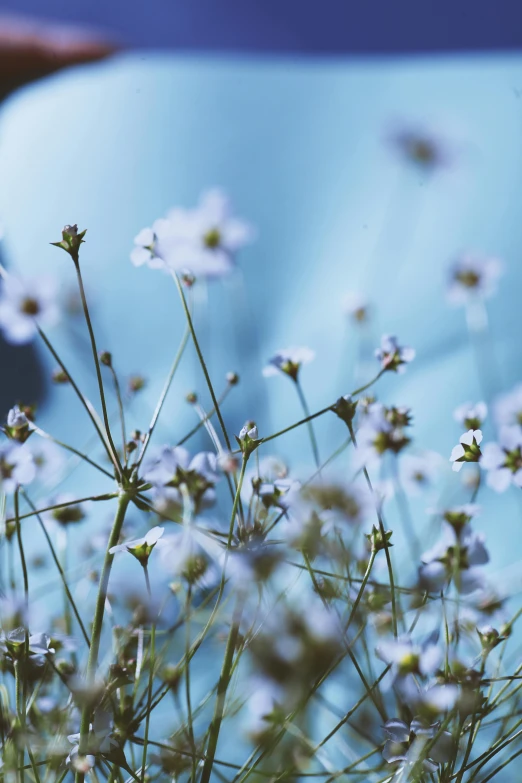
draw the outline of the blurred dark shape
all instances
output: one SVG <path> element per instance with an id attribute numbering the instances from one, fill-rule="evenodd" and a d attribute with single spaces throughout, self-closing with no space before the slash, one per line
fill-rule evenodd
<path id="1" fill-rule="evenodd" d="M 116 50 L 114 46 L 77 26 L 44 23 L 40 20 L 0 14 L 0 101 L 18 87 L 59 70 L 64 67 L 98 60 L 106 57 Z M 45 395 L 45 377 L 34 345 L 15 346 L 8 344 L 0 335 L 0 364 L 4 369 L 0 391 L 0 420 L 5 419 L 8 410 L 16 402 L 22 400 L 29 403 L 41 403 Z"/>
<path id="2" fill-rule="evenodd" d="M 319 3 L 305 0 L 146 0 L 119 0 L 110 3 L 105 0 L 3 0 L 2 7 L 19 13 L 34 14 L 48 18 L 102 27 L 112 36 L 125 41 L 129 46 L 183 50 L 320 54 L 388 54 L 408 52 L 447 52 L 479 50 L 518 50 L 522 45 L 522 5 L 519 0 L 506 0 L 496 3 L 485 0 L 369 0 L 323 0 Z"/>
<path id="3" fill-rule="evenodd" d="M 98 60 L 108 56 L 115 50 L 115 46 L 75 26 L 44 23 L 40 20 L 8 15 L 0 15 L 0 97 L 4 97 L 13 90 L 27 83 L 57 71 L 64 67 Z"/>

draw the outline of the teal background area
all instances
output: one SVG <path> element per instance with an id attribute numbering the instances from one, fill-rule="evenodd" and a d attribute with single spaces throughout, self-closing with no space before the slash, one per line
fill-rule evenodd
<path id="1" fill-rule="evenodd" d="M 160 273 L 131 267 L 129 257 L 134 235 L 173 205 L 193 205 L 204 188 L 217 185 L 228 191 L 239 212 L 259 227 L 258 241 L 241 254 L 237 276 L 202 288 L 196 297 L 196 323 L 217 389 L 223 388 L 225 372 L 236 369 L 243 379 L 223 408 L 231 432 L 238 432 L 246 418 L 255 417 L 262 436 L 301 417 L 293 386 L 282 378 L 263 379 L 261 369 L 275 348 L 304 343 L 317 350 L 317 360 L 303 371 L 303 384 L 312 409 L 321 408 L 353 388 L 357 337 L 347 326 L 341 307 L 342 294 L 352 289 L 365 291 L 375 305 L 371 344 L 386 330 L 416 348 L 418 357 L 405 376 L 384 378 L 377 391 L 384 401 L 409 405 L 414 409 L 416 445 L 449 454 L 460 433 L 451 413 L 458 403 L 483 397 L 462 310 L 450 308 L 445 299 L 446 269 L 456 253 L 467 249 L 500 256 L 507 265 L 498 296 L 488 304 L 492 338 L 484 353 L 488 391 L 506 389 L 522 379 L 520 328 L 522 161 L 522 59 L 518 55 L 387 59 L 271 59 L 136 54 L 61 74 L 22 91 L 4 106 L 0 122 L 0 213 L 5 228 L 4 257 L 12 271 L 59 275 L 65 289 L 74 282 L 69 257 L 49 245 L 69 221 L 89 229 L 82 262 L 100 348 L 111 350 L 121 373 L 140 371 L 151 379 L 146 391 L 133 404 L 130 425 L 145 429 L 183 331 L 183 318 L 173 283 Z M 487 533 L 492 552 L 491 574 L 511 592 L 520 589 L 519 547 L 506 544 L 519 538 L 521 501 L 514 489 L 501 499 L 484 491 L 484 512 L 476 526 Z M 389 134 L 402 125 L 434 129 L 451 149 L 451 165 L 430 175 L 408 168 L 389 145 Z M 192 352 L 185 359 L 170 396 L 155 442 L 176 441 L 195 420 L 182 395 L 196 388 L 206 406 L 209 398 Z M 69 388 L 49 388 L 40 420 L 42 427 L 81 446 L 90 438 L 89 424 Z M 82 329 L 57 330 L 51 335 L 83 388 L 96 400 L 96 388 Z M 297 468 L 310 461 L 306 430 L 302 429 L 282 438 L 276 450 Z M 332 415 L 317 425 L 323 457 L 346 436 Z M 70 478 L 69 486 L 78 496 L 107 489 L 97 475 L 83 471 Z M 449 477 L 448 496 L 459 501 L 457 478 Z M 428 522 L 421 502 L 415 512 L 421 526 Z M 49 371 L 55 366 L 38 347 Z"/>

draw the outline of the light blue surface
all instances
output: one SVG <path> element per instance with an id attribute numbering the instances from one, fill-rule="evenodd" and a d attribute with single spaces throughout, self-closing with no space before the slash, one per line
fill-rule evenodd
<path id="1" fill-rule="evenodd" d="M 208 314 L 199 308 L 197 321 L 218 389 L 227 370 L 239 370 L 243 380 L 224 410 L 232 431 L 238 432 L 246 417 L 256 417 L 262 435 L 300 417 L 291 383 L 261 377 L 262 364 L 277 347 L 305 343 L 318 351 L 317 361 L 302 373 L 311 409 L 324 406 L 351 388 L 350 367 L 355 351 L 353 331 L 347 334 L 340 301 L 345 290 L 363 289 L 376 305 L 375 342 L 384 330 L 417 348 L 418 360 L 403 378 L 385 379 L 379 390 L 385 399 L 414 407 L 416 443 L 448 455 L 460 432 L 450 417 L 456 404 L 482 396 L 461 310 L 449 309 L 444 296 L 445 271 L 454 254 L 466 248 L 505 258 L 507 271 L 489 310 L 503 377 L 492 379 L 499 390 L 522 379 L 522 347 L 519 324 L 522 283 L 520 208 L 522 201 L 522 59 L 516 56 L 374 61 L 267 61 L 135 55 L 60 75 L 23 91 L 4 108 L 0 129 L 0 210 L 6 233 L 6 254 L 9 265 L 28 274 L 53 273 L 72 283 L 73 273 L 68 257 L 47 243 L 58 240 L 63 223 L 74 222 L 89 229 L 83 256 L 84 275 L 92 298 L 100 347 L 110 349 L 123 372 L 141 371 L 153 380 L 134 408 L 134 424 L 144 430 L 182 333 L 183 319 L 173 284 L 158 272 L 132 268 L 128 259 L 134 235 L 173 205 L 191 206 L 205 187 L 219 185 L 229 192 L 240 214 L 259 226 L 259 240 L 241 255 L 238 279 L 210 286 Z M 404 166 L 385 140 L 401 122 L 435 128 L 453 151 L 453 166 L 427 177 Z M 478 524 L 489 534 L 495 570 L 518 561 L 520 550 L 506 547 L 506 541 L 520 529 L 519 497 L 512 491 L 501 501 L 484 492 L 486 511 Z M 195 387 L 208 399 L 194 358 L 186 359 L 169 401 L 159 440 L 175 440 L 193 423 L 181 394 Z M 54 389 L 42 417 L 42 426 L 68 439 L 73 425 L 80 446 L 90 429 L 69 389 Z M 97 393 L 73 337 L 56 330 L 55 340 L 94 399 Z M 304 429 L 281 441 L 279 451 L 299 463 L 308 447 Z M 343 438 L 332 419 L 318 426 L 324 454 Z M 492 534 L 492 519 L 501 523 L 502 536 Z M 98 478 L 86 478 L 84 487 L 99 488 Z M 510 570 L 510 589 L 519 586 Z"/>

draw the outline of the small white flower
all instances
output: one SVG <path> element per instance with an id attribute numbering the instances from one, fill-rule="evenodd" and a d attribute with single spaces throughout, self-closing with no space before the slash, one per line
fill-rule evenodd
<path id="1" fill-rule="evenodd" d="M 392 133 L 390 140 L 393 145 L 407 162 L 422 169 L 429 170 L 441 167 L 445 167 L 449 164 L 451 157 L 446 146 L 439 137 L 424 128 L 404 127 Z"/>
<path id="2" fill-rule="evenodd" d="M 3 490 L 6 494 L 11 494 L 15 491 L 17 487 L 29 484 L 34 478 L 36 474 L 36 467 L 31 452 L 28 448 L 27 444 L 20 444 L 10 441 L 0 446 L 0 483 Z"/>
<path id="3" fill-rule="evenodd" d="M 302 365 L 311 362 L 315 357 L 315 352 L 307 347 L 291 347 L 286 349 L 282 349 L 276 352 L 267 365 L 263 370 L 263 376 L 268 377 L 282 373 L 287 375 L 296 381 L 298 377 L 299 371 Z"/>
<path id="4" fill-rule="evenodd" d="M 221 190 L 210 190 L 203 194 L 197 207 L 193 209 L 176 208 L 168 213 L 167 217 L 155 221 L 151 228 L 142 230 L 135 239 L 136 246 L 131 255 L 132 262 L 137 266 L 146 264 L 152 268 L 168 268 L 180 273 L 187 270 L 195 275 L 211 278 L 220 277 L 231 272 L 235 265 L 235 253 L 254 239 L 254 231 L 248 223 L 234 216 L 229 200 Z"/>
<path id="5" fill-rule="evenodd" d="M 410 363 L 415 357 L 415 349 L 408 347 L 401 347 L 398 343 L 397 338 L 391 335 L 384 335 L 381 339 L 381 347 L 375 351 L 375 356 L 381 362 L 382 370 L 392 370 L 399 373 L 405 372 L 406 364 Z"/>
<path id="6" fill-rule="evenodd" d="M 480 462 L 481 467 L 488 471 L 486 483 L 497 492 L 504 492 L 512 483 L 518 487 L 522 487 L 522 428 L 518 426 L 505 426 L 500 429 L 498 442 L 491 442 L 484 445 Z"/>
<path id="7" fill-rule="evenodd" d="M 423 564 L 419 571 L 421 582 L 431 591 L 440 591 L 443 587 L 453 578 L 460 593 L 469 593 L 483 586 L 483 577 L 481 571 L 477 566 L 485 565 L 489 560 L 489 554 L 485 545 L 485 538 L 483 534 L 475 533 L 468 524 L 460 525 L 454 523 L 456 516 L 453 520 L 443 523 L 443 529 L 441 538 L 433 547 L 422 555 L 421 559 Z"/>
<path id="8" fill-rule="evenodd" d="M 59 309 L 56 302 L 56 286 L 53 280 L 37 278 L 22 280 L 11 276 L 3 280 L 0 295 L 0 328 L 6 340 L 14 344 L 22 344 L 31 341 L 37 332 L 37 324 L 43 327 L 49 327 L 55 325 L 59 319 Z"/>
<path id="9" fill-rule="evenodd" d="M 496 291 L 498 278 L 502 275 L 503 264 L 497 258 L 484 258 L 468 255 L 464 255 L 456 261 L 450 271 L 450 276 L 447 293 L 449 303 L 456 305 L 464 305 L 476 298 L 486 299 L 492 296 Z"/>
<path id="10" fill-rule="evenodd" d="M 29 421 L 25 413 L 21 411 L 18 405 L 15 405 L 14 408 L 10 409 L 8 413 L 7 420 L 7 426 L 11 428 L 16 429 L 23 428 L 29 425 Z"/>
<path id="11" fill-rule="evenodd" d="M 440 454 L 430 451 L 426 451 L 418 455 L 406 454 L 400 458 L 400 475 L 405 490 L 408 494 L 417 495 L 433 486 L 438 476 L 442 459 Z"/>
<path id="12" fill-rule="evenodd" d="M 500 426 L 522 426 L 522 384 L 519 384 L 510 391 L 498 396 L 494 402 L 493 409 L 494 416 L 496 423 Z"/>
<path id="13" fill-rule="evenodd" d="M 128 552 L 134 556 L 142 565 L 146 566 L 150 555 L 155 546 L 159 543 L 161 544 L 160 540 L 164 532 L 164 528 L 157 526 L 148 531 L 146 535 L 142 537 L 128 541 L 110 548 L 109 552 L 113 555 L 117 552 Z"/>
<path id="14" fill-rule="evenodd" d="M 453 449 L 449 460 L 453 463 L 452 468 L 455 472 L 459 472 L 465 462 L 479 462 L 481 451 L 479 447 L 483 437 L 481 430 L 474 430 L 470 429 L 460 437 L 459 442 Z"/>
<path id="15" fill-rule="evenodd" d="M 257 426 L 251 422 L 247 422 L 240 431 L 239 436 L 239 440 L 245 440 L 248 438 L 251 440 L 257 440 L 259 436 Z"/>
<path id="16" fill-rule="evenodd" d="M 485 402 L 481 401 L 474 405 L 468 402 L 464 403 L 456 408 L 453 415 L 455 420 L 467 430 L 471 429 L 474 430 L 480 429 L 484 422 L 487 416 L 487 406 Z"/>
<path id="17" fill-rule="evenodd" d="M 367 321 L 369 316 L 369 302 L 365 296 L 357 292 L 348 292 L 343 298 L 343 312 L 355 322 L 361 324 Z"/>

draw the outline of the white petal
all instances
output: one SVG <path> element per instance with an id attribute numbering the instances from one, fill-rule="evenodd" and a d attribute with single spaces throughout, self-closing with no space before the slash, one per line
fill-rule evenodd
<path id="1" fill-rule="evenodd" d="M 505 491 L 510 486 L 511 482 L 512 474 L 510 470 L 506 468 L 501 468 L 501 469 L 489 471 L 486 480 L 489 487 L 500 493 Z"/>
<path id="2" fill-rule="evenodd" d="M 464 444 L 470 446 L 472 445 L 474 436 L 474 431 L 470 429 L 465 433 L 461 436 L 459 440 L 461 444 Z"/>

